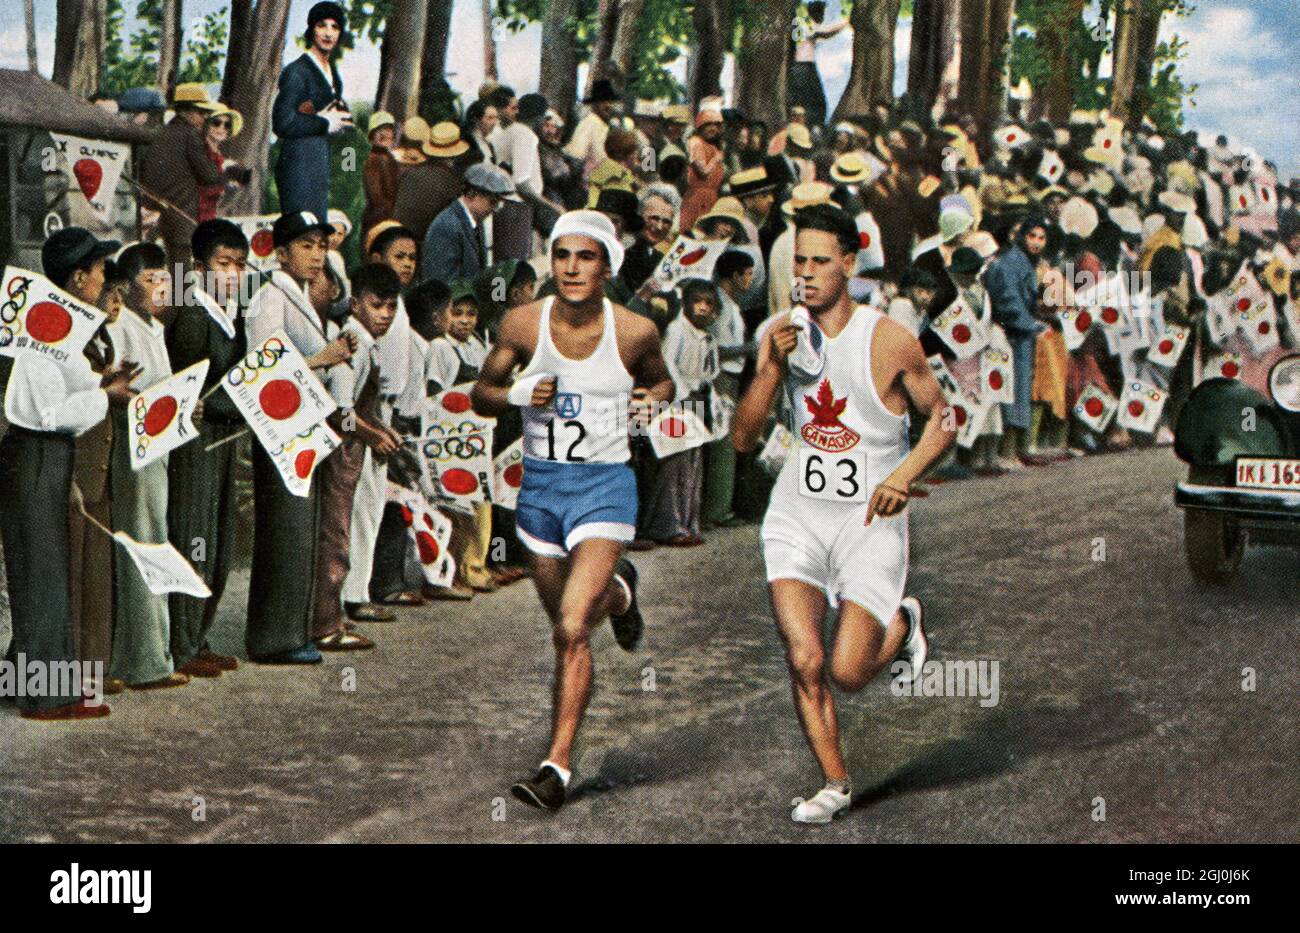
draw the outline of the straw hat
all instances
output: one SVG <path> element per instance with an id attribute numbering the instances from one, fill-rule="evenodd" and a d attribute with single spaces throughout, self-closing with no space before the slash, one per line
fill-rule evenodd
<path id="1" fill-rule="evenodd" d="M 1168 190 L 1159 195 L 1158 202 L 1172 212 L 1187 214 L 1196 213 L 1196 201 L 1187 195 L 1177 191 Z"/>
<path id="2" fill-rule="evenodd" d="M 811 149 L 813 144 L 810 132 L 805 125 L 797 123 L 792 123 L 787 126 L 787 142 L 801 149 Z"/>
<path id="3" fill-rule="evenodd" d="M 1059 220 L 1059 225 L 1064 233 L 1074 235 L 1085 239 L 1092 235 L 1099 223 L 1099 216 L 1096 208 L 1086 199 L 1078 197 L 1073 197 L 1063 205 Z"/>
<path id="4" fill-rule="evenodd" d="M 848 184 L 859 184 L 871 179 L 871 170 L 865 158 L 860 153 L 850 152 L 838 156 L 830 170 L 830 177 L 837 182 Z"/>
<path id="5" fill-rule="evenodd" d="M 172 106 L 188 105 L 198 109 L 212 111 L 218 109 L 221 105 L 210 100 L 206 88 L 200 82 L 185 82 L 177 85 L 173 93 Z"/>
<path id="6" fill-rule="evenodd" d="M 406 119 L 402 125 L 402 137 L 421 143 L 429 138 L 430 130 L 429 123 L 419 116 L 413 116 Z"/>
<path id="7" fill-rule="evenodd" d="M 744 223 L 746 216 L 743 207 L 737 197 L 720 197 L 708 212 L 696 221 L 696 227 L 707 231 L 713 221 L 725 219 L 734 223 L 737 228 L 737 235 L 736 242 L 748 242 L 748 237 L 745 231 Z"/>
<path id="8" fill-rule="evenodd" d="M 217 108 L 209 115 L 208 120 L 210 121 L 223 116 L 228 116 L 231 122 L 230 133 L 231 138 L 238 136 L 242 130 L 243 124 L 243 119 L 240 113 L 224 104 L 218 103 Z"/>
<path id="9" fill-rule="evenodd" d="M 689 124 L 691 120 L 690 110 L 688 106 L 683 104 L 674 104 L 664 108 L 662 115 L 666 122 L 681 124 Z"/>
<path id="10" fill-rule="evenodd" d="M 381 110 L 373 113 L 368 120 L 367 131 L 368 136 L 372 134 L 377 130 L 385 126 L 392 126 L 396 127 L 396 121 L 394 116 L 390 113 Z"/>
<path id="11" fill-rule="evenodd" d="M 829 203 L 834 189 L 828 184 L 814 181 L 801 184 L 795 187 L 791 192 L 791 196 L 782 206 L 782 210 L 788 217 L 793 217 L 796 211 L 813 205 Z"/>
<path id="12" fill-rule="evenodd" d="M 420 149 L 429 156 L 444 158 L 452 158 L 460 155 L 469 150 L 469 143 L 460 137 L 460 129 L 456 123 L 445 121 L 437 124 L 428 131 Z"/>

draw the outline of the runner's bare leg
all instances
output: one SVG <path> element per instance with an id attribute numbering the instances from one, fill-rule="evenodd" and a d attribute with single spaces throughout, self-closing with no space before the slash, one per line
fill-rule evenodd
<path id="1" fill-rule="evenodd" d="M 626 602 L 622 587 L 611 579 L 623 548 L 622 543 L 604 539 L 589 539 L 578 544 L 567 559 L 533 556 L 534 581 L 541 599 L 551 619 L 556 658 L 553 698 L 552 739 L 547 759 L 568 770 L 573 742 L 589 701 L 593 676 L 590 634 L 613 610 L 622 610 Z"/>
<path id="2" fill-rule="evenodd" d="M 874 615 L 856 603 L 841 599 L 835 633 L 832 640 L 831 659 L 829 671 L 830 680 L 839 689 L 850 694 L 860 690 L 897 657 L 907 636 L 909 626 L 900 609 L 896 612 L 887 629 L 882 627 Z"/>

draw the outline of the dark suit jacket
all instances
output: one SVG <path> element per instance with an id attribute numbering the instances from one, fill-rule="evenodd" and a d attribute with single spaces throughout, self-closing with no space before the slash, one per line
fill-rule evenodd
<path id="1" fill-rule="evenodd" d="M 219 184 L 222 179 L 221 173 L 209 154 L 201 130 L 191 126 L 178 115 L 165 125 L 150 145 L 142 165 L 142 183 L 148 191 L 165 199 L 188 214 L 192 219 L 198 216 L 199 187 Z"/>
<path id="2" fill-rule="evenodd" d="M 440 212 L 428 229 L 423 244 L 422 281 L 436 279 L 445 283 L 473 279 L 485 267 L 485 251 L 480 237 L 481 229 L 473 226 L 463 205 L 458 198 Z"/>
<path id="3" fill-rule="evenodd" d="M 413 232 L 422 241 L 433 220 L 459 197 L 463 187 L 461 173 L 456 170 L 452 161 L 444 159 L 432 159 L 428 162 L 406 169 L 398 182 L 392 216 Z"/>
<path id="4" fill-rule="evenodd" d="M 331 62 L 332 84 L 327 82 L 319 67 L 310 59 L 310 53 L 305 53 L 283 68 L 279 78 L 279 89 L 272 108 L 272 129 L 283 145 L 276 166 L 276 179 L 282 212 L 311 211 L 324 221 L 328 212 L 330 169 L 327 119 L 319 115 L 333 100 L 342 100 L 342 84 L 336 68 Z M 299 109 L 306 102 L 310 102 L 314 112 L 308 114 Z"/>

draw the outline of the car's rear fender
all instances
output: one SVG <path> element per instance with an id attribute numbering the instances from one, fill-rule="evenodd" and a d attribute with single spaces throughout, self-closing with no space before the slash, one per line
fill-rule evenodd
<path id="1" fill-rule="evenodd" d="M 1291 431 L 1284 416 L 1270 401 L 1251 388 L 1236 380 L 1213 378 L 1202 383 L 1190 393 L 1179 415 L 1175 428 L 1175 452 L 1180 459 L 1195 467 L 1228 467 L 1240 456 L 1296 456 L 1296 450 Z"/>

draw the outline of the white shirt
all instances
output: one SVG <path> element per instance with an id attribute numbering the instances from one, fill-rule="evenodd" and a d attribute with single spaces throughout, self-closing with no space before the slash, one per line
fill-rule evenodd
<path id="1" fill-rule="evenodd" d="M 507 126 L 497 125 L 487 139 L 494 147 L 498 165 L 509 164 L 512 178 L 517 189 L 524 189 L 540 197 L 543 184 L 538 138 L 529 127 L 519 122 L 515 122 Z"/>
<path id="2" fill-rule="evenodd" d="M 609 125 L 593 112 L 589 112 L 578 124 L 569 143 L 565 148 L 565 153 L 584 161 L 584 182 L 599 162 L 605 157 L 604 146 L 609 130 Z"/>
<path id="3" fill-rule="evenodd" d="M 444 391 L 456 384 L 456 378 L 462 362 L 472 367 L 481 368 L 488 352 L 488 346 L 475 335 L 471 335 L 467 341 L 457 341 L 449 335 L 441 335 L 430 342 L 426 375 L 426 381 L 436 383 L 439 391 Z"/>
<path id="4" fill-rule="evenodd" d="M 676 398 L 680 400 L 706 385 L 710 385 L 720 372 L 718 345 L 712 335 L 692 324 L 683 313 L 670 322 L 665 333 L 662 350 L 667 367 L 676 389 Z"/>
<path id="5" fill-rule="evenodd" d="M 132 390 L 141 391 L 151 387 L 173 375 L 165 341 L 165 331 L 163 325 L 151 318 L 145 318 L 129 308 L 124 308 L 116 322 L 107 326 L 116 350 L 116 359 L 120 362 L 133 362 L 142 368 L 140 374 L 131 385 Z"/>
<path id="6" fill-rule="evenodd" d="M 427 375 L 430 345 L 418 332 L 411 328 L 409 332 L 410 347 L 407 356 L 408 369 L 404 389 L 398 397 L 395 407 L 398 413 L 407 418 L 418 418 L 421 414 L 426 397 Z"/>
<path id="7" fill-rule="evenodd" d="M 330 368 L 326 374 L 325 384 L 331 395 L 342 408 L 354 408 L 359 399 L 373 368 L 379 366 L 379 349 L 377 341 L 356 318 L 349 318 L 341 328 L 341 332 L 354 334 L 358 341 L 356 350 L 348 364 L 341 364 Z"/>
<path id="8" fill-rule="evenodd" d="M 254 294 L 245 313 L 249 348 L 255 348 L 278 331 L 284 331 L 299 352 L 308 358 L 319 352 L 339 334 L 338 324 L 328 320 L 323 327 L 303 285 L 296 282 L 284 272 L 277 270 L 271 274 L 271 279 Z"/>
<path id="9" fill-rule="evenodd" d="M 721 350 L 731 350 L 745 345 L 744 322 L 740 307 L 727 293 L 724 289 L 719 288 L 720 306 L 719 315 L 709 330 Z M 721 369 L 727 373 L 738 374 L 744 370 L 745 358 L 740 356 L 722 361 Z"/>
<path id="10" fill-rule="evenodd" d="M 108 411 L 108 397 L 100 385 L 101 377 L 91 367 L 84 355 L 78 354 L 65 366 L 60 366 L 49 359 L 31 354 L 23 354 L 16 357 L 7 385 L 4 404 L 5 417 L 13 425 L 30 430 L 76 436 L 85 433 L 104 419 Z"/>

